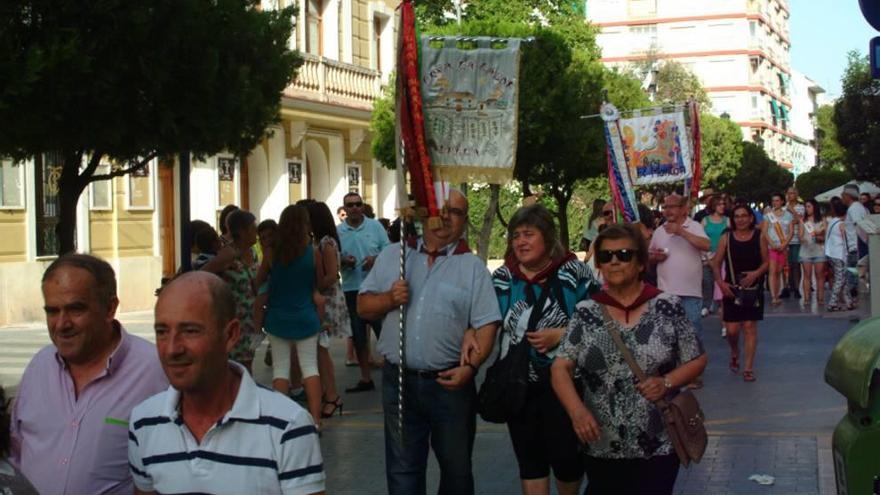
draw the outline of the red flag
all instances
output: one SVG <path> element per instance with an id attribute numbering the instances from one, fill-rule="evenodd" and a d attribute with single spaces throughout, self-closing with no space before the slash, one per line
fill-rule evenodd
<path id="1" fill-rule="evenodd" d="M 690 114 L 691 126 L 691 130 L 693 137 L 693 163 L 691 184 L 690 197 L 697 198 L 701 187 L 702 170 L 701 165 L 701 133 L 699 119 L 699 104 L 695 101 L 691 101 L 688 106 Z"/>
<path id="2" fill-rule="evenodd" d="M 418 39 L 416 34 L 415 19 L 412 0 L 403 0 L 400 6 L 401 16 L 401 24 L 398 42 L 398 53 L 396 105 L 396 111 L 405 164 L 411 179 L 411 189 L 418 211 L 427 212 L 429 228 L 439 226 L 441 221 L 433 184 L 430 156 L 426 144 L 420 85 L 418 53 Z"/>

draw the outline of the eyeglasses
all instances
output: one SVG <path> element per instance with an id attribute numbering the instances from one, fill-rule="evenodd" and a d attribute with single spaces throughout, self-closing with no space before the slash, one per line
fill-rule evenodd
<path id="1" fill-rule="evenodd" d="M 596 252 L 596 259 L 598 263 L 603 264 L 608 263 L 612 261 L 612 257 L 616 257 L 620 262 L 625 263 L 631 262 L 638 251 L 631 249 L 621 249 L 619 250 L 601 250 Z"/>
<path id="2" fill-rule="evenodd" d="M 345 207 L 350 208 L 361 208 L 365 205 L 364 204 L 363 202 L 354 202 L 350 203 L 345 203 Z"/>
<path id="3" fill-rule="evenodd" d="M 459 208 L 453 207 L 444 207 L 443 210 L 446 214 L 453 215 L 461 217 L 466 217 L 467 215 L 467 210 Z"/>

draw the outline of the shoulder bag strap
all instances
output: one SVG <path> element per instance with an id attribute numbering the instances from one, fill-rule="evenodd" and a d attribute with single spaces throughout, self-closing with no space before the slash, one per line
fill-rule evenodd
<path id="1" fill-rule="evenodd" d="M 732 276 L 730 282 L 737 284 L 736 277 L 736 272 L 732 261 L 731 248 L 732 235 L 729 231 L 727 235 L 728 244 L 726 248 L 727 253 L 727 259 L 729 267 L 729 274 Z"/>
<path id="2" fill-rule="evenodd" d="M 614 323 L 605 305 L 599 304 L 601 309 L 606 330 L 609 332 L 615 345 L 632 371 L 640 381 L 644 381 L 649 377 L 641 368 L 636 361 L 634 357 L 623 341 L 621 336 Z M 668 409 L 668 402 L 662 398 L 654 402 L 662 410 Z"/>

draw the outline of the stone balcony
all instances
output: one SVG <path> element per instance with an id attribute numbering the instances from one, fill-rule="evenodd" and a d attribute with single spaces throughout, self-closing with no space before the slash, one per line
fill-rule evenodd
<path id="1" fill-rule="evenodd" d="M 378 71 L 309 54 L 303 53 L 304 62 L 295 81 L 285 89 L 284 96 L 289 97 L 371 111 L 374 100 L 381 95 L 381 76 Z"/>

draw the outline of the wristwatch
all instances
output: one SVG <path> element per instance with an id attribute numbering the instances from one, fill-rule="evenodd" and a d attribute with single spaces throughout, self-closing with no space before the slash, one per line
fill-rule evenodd
<path id="1" fill-rule="evenodd" d="M 673 387 L 672 383 L 670 382 L 666 376 L 662 376 L 663 380 L 664 387 L 668 390 L 672 389 Z"/>

